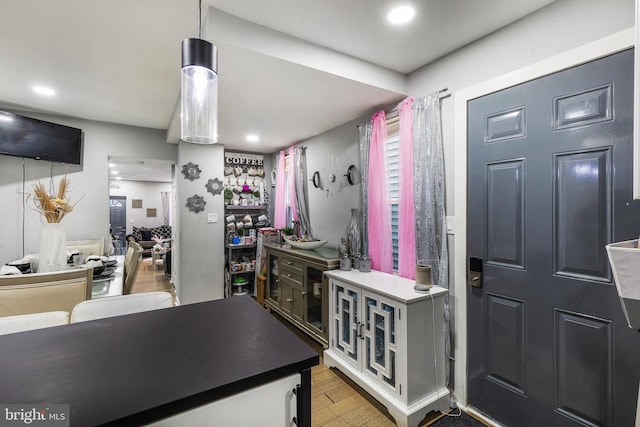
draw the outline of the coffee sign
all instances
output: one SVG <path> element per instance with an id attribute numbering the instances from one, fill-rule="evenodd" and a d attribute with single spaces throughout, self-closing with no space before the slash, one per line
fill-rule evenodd
<path id="1" fill-rule="evenodd" d="M 264 159 L 263 155 L 254 154 L 236 153 L 225 153 L 225 166 L 229 166 L 233 167 L 238 166 L 264 166 Z"/>
<path id="2" fill-rule="evenodd" d="M 233 175 L 237 177 L 244 174 L 255 177 L 264 177 L 264 159 L 263 155 L 240 153 L 225 153 L 225 160 L 224 175 L 227 176 Z"/>

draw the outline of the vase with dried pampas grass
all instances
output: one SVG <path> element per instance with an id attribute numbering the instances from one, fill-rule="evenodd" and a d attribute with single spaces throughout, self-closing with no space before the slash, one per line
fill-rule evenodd
<path id="1" fill-rule="evenodd" d="M 61 178 L 57 191 L 52 184 L 50 191 L 45 188 L 44 184 L 39 181 L 33 186 L 33 201 L 36 209 L 46 221 L 43 227 L 41 238 L 38 265 L 38 272 L 49 272 L 62 270 L 67 268 L 66 235 L 64 228 L 60 223 L 65 216 L 73 210 L 74 205 L 70 203 L 68 198 L 69 180 L 66 174 Z"/>

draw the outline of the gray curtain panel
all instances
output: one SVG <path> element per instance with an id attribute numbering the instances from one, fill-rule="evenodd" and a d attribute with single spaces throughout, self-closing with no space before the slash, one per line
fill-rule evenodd
<path id="1" fill-rule="evenodd" d="M 434 284 L 449 289 L 449 265 L 447 243 L 445 205 L 445 186 L 443 144 L 441 128 L 440 93 L 433 93 L 423 98 L 415 100 L 412 107 L 413 115 L 414 155 L 414 189 L 416 216 L 415 232 L 416 236 L 416 263 L 421 264 L 431 265 Z M 445 299 L 445 346 L 447 369 L 445 370 L 447 383 L 449 385 L 449 374 L 448 363 L 451 350 L 450 339 L 450 321 L 449 300 L 448 295 Z"/>
<path id="2" fill-rule="evenodd" d="M 362 239 L 361 244 L 362 256 L 365 260 L 369 257 L 368 246 L 368 211 L 367 207 L 368 197 L 367 185 L 368 179 L 369 151 L 372 129 L 372 120 L 370 119 L 359 125 L 358 124 L 359 134 L 360 165 L 361 181 L 361 194 L 362 198 L 361 203 L 362 222 L 361 233 Z"/>
<path id="3" fill-rule="evenodd" d="M 294 170 L 295 194 L 298 214 L 302 235 L 307 235 L 311 238 L 315 238 L 315 236 L 311 226 L 308 207 L 308 201 L 306 196 L 307 192 L 305 188 L 307 182 L 306 161 L 306 147 L 296 146 L 294 149 Z"/>

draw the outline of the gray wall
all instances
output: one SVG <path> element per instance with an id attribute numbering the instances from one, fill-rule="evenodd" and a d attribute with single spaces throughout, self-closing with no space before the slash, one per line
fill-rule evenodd
<path id="1" fill-rule="evenodd" d="M 109 183 L 108 156 L 169 160 L 177 160 L 177 146 L 165 143 L 165 131 L 55 116 L 15 111 L 15 113 L 82 129 L 84 134 L 84 151 L 82 166 L 72 165 L 68 166 L 68 176 L 71 183 L 69 194 L 72 202 L 77 202 L 75 209 L 62 220 L 68 239 L 78 239 L 104 236 L 109 237 Z M 25 210 L 23 206 L 23 159 L 0 154 L 0 198 L 3 207 L 0 211 L 0 222 L 4 236 L 0 240 L 0 262 L 3 263 L 23 257 L 23 213 L 24 215 L 24 254 L 38 253 L 42 220 L 34 209 L 31 200 L 27 201 Z M 24 159 L 25 173 L 24 192 L 28 193 L 32 192 L 32 186 L 38 178 L 48 187 L 52 163 L 48 162 Z M 60 177 L 64 174 L 67 167 L 59 163 L 53 163 L 54 182 L 57 188 Z"/>
<path id="2" fill-rule="evenodd" d="M 634 25 L 634 0 L 618 0 L 607 2 L 568 0 L 558 0 L 541 10 L 505 28 L 467 46 L 409 75 L 408 80 L 408 91 L 410 95 L 418 98 L 447 87 L 451 96 L 442 99 L 442 112 L 447 198 L 447 216 L 455 215 L 453 205 L 454 175 L 456 167 L 466 167 L 457 164 L 454 155 L 453 138 L 455 126 L 466 126 L 454 122 L 453 100 L 456 91 L 502 75 Z M 347 123 L 302 142 L 307 148 L 308 179 L 317 169 L 321 174 L 325 191 L 317 190 L 309 183 L 309 205 L 312 225 L 318 237 L 336 245 L 346 229 L 352 207 L 360 207 L 359 197 L 360 185 L 349 187 L 340 186 L 347 166 L 352 163 L 358 164 L 358 131 L 355 125 L 369 118 L 369 113 L 360 119 Z M 332 172 L 337 175 L 336 184 L 329 184 L 327 175 Z M 395 105 L 386 107 L 387 111 Z"/>
<path id="3" fill-rule="evenodd" d="M 361 209 L 361 184 L 349 185 L 346 178 L 347 168 L 352 164 L 359 166 L 358 130 L 356 126 L 360 121 L 353 121 L 304 141 L 302 145 L 307 147 L 306 153 L 308 181 L 316 170 L 320 173 L 322 188 L 316 189 L 311 182 L 307 181 L 309 207 L 311 224 L 317 238 L 328 240 L 328 245 L 337 246 L 344 235 L 351 217 L 350 209 L 355 208 Z M 335 180 L 332 184 L 329 179 L 330 174 L 335 175 Z"/>
<path id="4" fill-rule="evenodd" d="M 457 127 L 465 127 L 466 123 L 454 123 L 454 101 L 456 91 L 487 81 L 628 28 L 634 25 L 634 0 L 617 0 L 606 2 L 567 0 L 557 0 L 549 6 L 509 26 L 463 48 L 411 74 L 408 78 L 408 94 L 418 98 L 447 87 L 451 95 L 441 101 L 442 112 L 447 200 L 447 216 L 454 216 L 454 189 L 456 168 L 466 168 L 466 164 L 459 164 L 454 155 L 454 132 Z M 349 208 L 358 206 L 359 186 L 340 190 L 334 187 L 329 193 L 314 189 L 312 185 L 309 192 L 312 225 L 320 238 L 328 239 L 334 245 L 344 233 L 349 217 Z M 368 118 L 369 114 L 359 120 L 340 126 L 303 142 L 307 148 L 307 160 L 309 176 L 316 170 L 320 170 L 324 183 L 332 156 L 339 156 L 343 164 L 358 161 L 357 144 L 358 134 L 355 124 Z M 449 235 L 450 283 L 452 290 L 451 309 L 456 307 L 456 293 L 464 292 L 464 276 L 458 283 L 454 279 L 453 235 Z M 458 373 L 454 379 L 461 384 L 451 384 L 462 389 L 456 396 L 461 402 L 465 403 L 464 377 Z M 463 324 L 455 324 L 455 313 L 452 312 L 454 335 L 467 327 Z M 453 225 L 455 234 L 455 224 L 467 219 L 454 217 Z M 466 358 L 466 345 L 462 350 L 458 357 Z"/>
<path id="5" fill-rule="evenodd" d="M 548 6 L 505 28 L 471 44 L 411 74 L 408 80 L 408 92 L 411 96 L 420 97 L 447 87 L 453 96 L 442 101 L 443 129 L 443 136 L 445 143 L 445 160 L 447 189 L 449 194 L 447 198 L 447 215 L 454 215 L 453 204 L 454 173 L 457 165 L 453 156 L 453 137 L 455 125 L 464 126 L 464 124 L 454 124 L 453 97 L 456 91 L 495 78 L 557 54 L 633 26 L 635 10 L 633 0 L 615 0 L 606 2 L 573 0 L 557 0 Z"/>
<path id="6" fill-rule="evenodd" d="M 223 180 L 224 156 L 224 146 L 220 144 L 212 145 L 202 145 L 180 142 L 178 151 L 177 180 L 177 223 L 180 231 L 177 254 L 178 278 L 175 283 L 181 303 L 193 303 L 207 300 L 223 298 L 224 294 L 223 284 L 224 274 L 224 203 L 222 194 L 214 196 L 204 188 L 209 179 L 218 178 Z M 195 194 L 203 196 L 206 203 L 204 211 L 197 213 L 188 210 L 186 206 L 187 199 Z M 197 164 L 201 171 L 200 178 L 193 181 L 186 179 L 182 173 L 182 166 L 189 162 Z M 218 223 L 207 223 L 207 213 L 217 213 Z"/>

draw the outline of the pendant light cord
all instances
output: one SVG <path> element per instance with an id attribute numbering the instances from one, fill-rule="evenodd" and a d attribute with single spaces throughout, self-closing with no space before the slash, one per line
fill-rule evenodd
<path id="1" fill-rule="evenodd" d="M 198 27 L 199 29 L 198 38 L 201 39 L 201 21 L 202 23 L 201 16 L 201 8 L 202 0 L 199 0 L 199 5 L 198 22 Z"/>
<path id="2" fill-rule="evenodd" d="M 22 161 L 22 256 L 24 259 L 25 253 L 25 225 L 26 203 L 26 194 L 25 190 L 26 174 L 26 170 L 25 159 L 23 156 Z"/>

